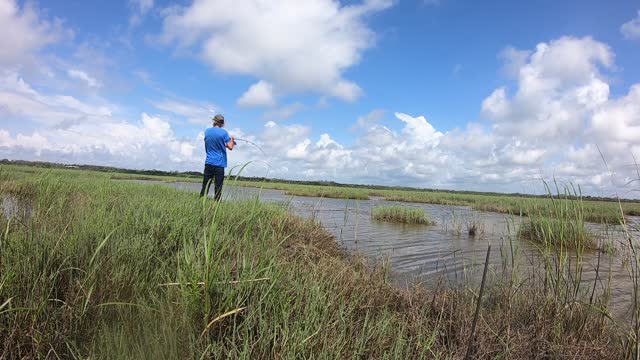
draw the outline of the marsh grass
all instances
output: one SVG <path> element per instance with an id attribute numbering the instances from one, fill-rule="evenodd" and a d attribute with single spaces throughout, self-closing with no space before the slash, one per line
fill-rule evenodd
<path id="1" fill-rule="evenodd" d="M 532 204 L 533 208 L 528 211 L 532 213 L 520 228 L 518 235 L 522 238 L 529 240 L 547 247 L 557 247 L 571 249 L 595 249 L 597 245 L 594 238 L 585 225 L 585 208 L 578 189 L 572 186 L 561 187 L 555 183 L 555 195 L 549 184 L 545 184 L 549 194 L 549 201 L 542 203 Z"/>
<path id="2" fill-rule="evenodd" d="M 548 215 L 548 207 L 555 197 L 550 195 L 546 198 L 531 198 L 506 195 L 489 195 L 417 190 L 401 190 L 375 189 L 312 185 L 289 184 L 272 182 L 259 182 L 239 181 L 238 184 L 242 186 L 258 187 L 282 190 L 291 195 L 354 199 L 366 200 L 373 196 L 389 201 L 426 203 L 449 206 L 468 206 L 475 210 L 527 216 L 541 216 Z M 584 221 L 597 223 L 620 224 L 623 214 L 629 215 L 640 214 L 640 203 L 618 203 L 610 201 L 591 201 L 580 199 L 583 213 Z"/>
<path id="3" fill-rule="evenodd" d="M 466 193 L 458 193 L 429 190 L 400 190 L 342 186 L 316 185 L 309 185 L 273 182 L 239 180 L 236 185 L 281 190 L 289 195 L 346 199 L 367 200 L 373 196 L 389 201 L 426 203 L 449 206 L 468 206 L 475 210 L 526 216 L 541 216 L 548 215 L 546 207 L 553 197 L 541 198 L 533 198 L 508 195 L 493 195 Z M 597 201 L 580 199 L 583 209 L 584 221 L 620 225 L 623 215 L 640 215 L 640 203 L 634 202 L 618 203 L 614 201 Z M 183 177 L 109 173 L 109 178 L 124 180 L 128 179 L 147 180 L 155 180 L 167 182 L 185 181 L 190 182 L 201 182 L 198 177 Z"/>
<path id="4" fill-rule="evenodd" d="M 261 203 L 258 199 L 215 203 L 194 194 L 163 186 L 111 181 L 108 176 L 69 170 L 33 171 L 30 177 L 23 174 L 31 168 L 0 169 L 0 194 L 24 194 L 33 209 L 28 219 L 0 218 L 0 358 L 151 358 L 174 359 L 197 358 L 460 358 L 466 350 L 478 292 L 473 286 L 402 290 L 390 284 L 385 269 L 357 256 L 348 256 L 318 224 L 293 217 L 280 207 Z M 557 272 L 547 269 L 558 286 L 543 286 L 533 276 L 522 279 L 496 277 L 487 285 L 472 358 L 629 358 L 635 344 L 627 329 L 609 319 L 597 296 L 590 302 L 582 301 L 579 292 L 559 285 L 577 276 L 566 272 L 573 267 L 564 267 Z"/>
<path id="5" fill-rule="evenodd" d="M 479 218 L 475 216 L 468 220 L 467 219 L 466 225 L 467 233 L 470 238 L 483 237 L 485 232 L 485 225 L 483 221 Z"/>
<path id="6" fill-rule="evenodd" d="M 365 193 L 351 189 L 335 188 L 330 188 L 328 187 L 324 189 L 321 188 L 319 189 L 311 187 L 303 187 L 296 189 L 292 189 L 285 191 L 286 196 L 287 195 L 304 196 L 308 197 L 331 198 L 346 199 L 359 200 L 368 200 L 369 196 Z"/>
<path id="7" fill-rule="evenodd" d="M 383 221 L 408 224 L 415 224 L 434 225 L 435 223 L 427 214 L 424 209 L 412 207 L 392 206 L 380 206 L 372 209 L 372 218 L 379 221 Z"/>
<path id="8" fill-rule="evenodd" d="M 530 219 L 521 226 L 519 233 L 519 237 L 547 246 L 560 246 L 571 249 L 583 247 L 594 249 L 596 246 L 593 236 L 586 228 L 583 222 L 573 219 L 561 219 L 547 218 L 539 216 Z"/>

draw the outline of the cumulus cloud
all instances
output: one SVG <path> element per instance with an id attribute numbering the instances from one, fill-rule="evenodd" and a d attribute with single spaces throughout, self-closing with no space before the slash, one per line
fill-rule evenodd
<path id="1" fill-rule="evenodd" d="M 278 169 L 272 169 L 272 175 L 282 177 L 328 179 L 350 182 L 364 182 L 479 190 L 526 191 L 541 190 L 541 179 L 556 179 L 582 185 L 586 193 L 608 196 L 618 194 L 630 197 L 624 186 L 634 176 L 632 164 L 634 155 L 638 158 L 640 151 L 640 83 L 631 87 L 627 95 L 611 99 L 607 74 L 614 66 L 615 55 L 607 45 L 590 38 L 563 37 L 546 43 L 539 43 L 534 50 L 508 49 L 501 54 L 515 83 L 496 88 L 481 104 L 481 112 L 487 121 L 469 123 L 465 128 L 442 131 L 435 128 L 426 117 L 396 112 L 391 120 L 379 109 L 356 120 L 352 130 L 358 132 L 354 144 L 349 146 L 342 145 L 326 133 L 315 139 L 310 128 L 269 122 L 262 134 L 257 134 L 252 140 L 268 148 L 269 162 L 279 164 Z"/>
<path id="2" fill-rule="evenodd" d="M 521 166 L 529 166 L 536 169 L 539 175 L 571 177 L 579 183 L 614 188 L 630 175 L 628 165 L 633 163 L 633 156 L 638 154 L 640 139 L 638 128 L 640 121 L 640 112 L 637 105 L 639 85 L 632 86 L 628 95 L 617 99 L 611 99 L 606 71 L 613 68 L 615 55 L 608 46 L 589 37 L 580 38 L 563 37 L 547 43 L 539 43 L 534 51 L 509 49 L 502 53 L 506 66 L 516 82 L 515 93 L 511 96 L 504 85 L 496 90 L 482 102 L 482 115 L 489 120 L 493 147 L 492 156 L 497 160 L 493 166 L 512 166 L 512 172 L 518 168 L 522 174 L 527 171 Z M 608 173 L 600 155 L 600 149 L 607 161 L 617 172 Z"/>
<path id="3" fill-rule="evenodd" d="M 603 152 L 610 157 L 609 162 L 615 165 L 633 164 L 630 158 L 633 154 L 637 160 L 640 154 L 640 84 L 635 84 L 631 88 L 626 96 L 608 102 L 599 108 L 593 113 L 589 127 L 587 129 L 587 137 L 600 146 Z"/>
<path id="4" fill-rule="evenodd" d="M 139 168 L 182 169 L 191 169 L 201 161 L 193 152 L 199 142 L 195 137 L 191 140 L 178 139 L 169 123 L 159 118 L 143 113 L 138 121 L 130 121 L 120 118 L 112 113 L 112 108 L 107 104 L 86 101 L 67 95 L 48 95 L 40 93 L 15 73 L 9 73 L 0 78 L 0 113 L 3 119 L 0 123 L 0 156 L 6 158 L 29 159 L 110 165 Z M 36 122 L 36 128 L 30 131 L 10 130 L 13 124 Z"/>
<path id="5" fill-rule="evenodd" d="M 640 39 L 640 10 L 635 18 L 625 23 L 621 26 L 620 30 L 624 37 L 628 39 L 636 39 L 636 40 Z"/>
<path id="6" fill-rule="evenodd" d="M 582 38 L 564 37 L 548 43 L 539 43 L 534 52 L 522 59 L 523 53 L 517 53 L 518 61 L 509 66 L 517 66 L 517 92 L 510 98 L 505 87 L 497 88 L 482 104 L 482 112 L 485 117 L 493 121 L 495 131 L 504 135 L 514 135 L 543 136 L 556 139 L 567 139 L 576 136 L 584 127 L 589 112 L 606 102 L 609 95 L 609 86 L 600 72 L 600 68 L 611 68 L 614 56 L 609 47 L 588 37 Z"/>
<path id="7" fill-rule="evenodd" d="M 56 129 L 44 131 L 36 130 L 30 134 L 19 133 L 12 135 L 6 130 L 2 130 L 3 136 L 0 146 L 0 154 L 5 157 L 35 159 L 49 161 L 62 161 L 78 163 L 93 163 L 138 168 L 155 168 L 168 170 L 177 168 L 185 170 L 193 168 L 200 160 L 194 153 L 196 146 L 196 138 L 192 141 L 182 141 L 177 139 L 169 124 L 161 119 L 143 113 L 139 123 L 131 123 L 123 120 L 107 119 L 100 123 L 90 122 L 77 123 L 63 129 Z"/>
<path id="8" fill-rule="evenodd" d="M 3 32 L 0 38 L 0 65 L 9 67 L 14 66 L 23 65 L 33 60 L 33 56 L 42 48 L 46 46 L 54 43 L 65 37 L 73 35 L 72 33 L 64 28 L 61 20 L 57 19 L 50 20 L 42 18 L 38 12 L 33 7 L 26 5 L 21 9 L 14 0 L 0 0 L 0 24 L 2 24 Z"/>
<path id="9" fill-rule="evenodd" d="M 634 178 L 633 157 L 640 158 L 640 84 L 632 85 L 624 96 L 613 97 L 609 89 L 608 73 L 615 68 L 613 51 L 605 44 L 590 38 L 563 37 L 525 50 L 509 49 L 501 55 L 512 76 L 507 83 L 490 93 L 479 106 L 483 120 L 469 123 L 464 127 L 450 130 L 437 129 L 427 116 L 398 112 L 387 114 L 380 109 L 353 120 L 351 131 L 353 142 L 345 143 L 337 133 L 317 132 L 310 126 L 286 122 L 278 111 L 296 107 L 296 103 L 271 110 L 274 114 L 262 128 L 231 128 L 229 133 L 257 144 L 260 148 L 241 141 L 229 157 L 231 167 L 257 159 L 244 174 L 296 179 L 321 179 L 348 182 L 474 190 L 532 191 L 539 187 L 541 178 L 565 180 L 582 185 L 585 193 L 608 196 L 618 194 L 629 196 L 624 185 Z M 97 97 L 76 97 L 65 94 L 47 93 L 24 80 L 17 72 L 0 72 L 0 157 L 50 160 L 172 170 L 201 170 L 203 159 L 202 134 L 179 139 L 172 124 L 160 117 L 145 112 L 131 119 L 121 116 L 117 106 Z M 197 122 L 213 114 L 213 105 L 182 100 L 166 99 L 153 103 L 157 109 Z M 25 120 L 36 124 L 29 130 L 13 125 Z"/>
<path id="10" fill-rule="evenodd" d="M 241 107 L 268 107 L 275 106 L 276 102 L 273 86 L 269 83 L 262 80 L 250 86 L 250 88 L 237 100 L 237 105 Z"/>
<path id="11" fill-rule="evenodd" d="M 162 43 L 175 45 L 179 48 L 195 48 L 203 60 L 221 72 L 251 75 L 270 83 L 281 92 L 315 92 L 349 101 L 357 99 L 362 93 L 361 87 L 343 77 L 344 71 L 359 62 L 364 51 L 374 45 L 375 39 L 374 33 L 365 23 L 366 18 L 391 6 L 393 0 L 365 0 L 360 4 L 342 5 L 337 0 L 311 0 L 302 2 L 294 0 L 260 1 L 256 0 L 239 2 L 230 0 L 195 0 L 190 6 L 169 8 L 165 13 L 162 33 L 159 38 Z"/>

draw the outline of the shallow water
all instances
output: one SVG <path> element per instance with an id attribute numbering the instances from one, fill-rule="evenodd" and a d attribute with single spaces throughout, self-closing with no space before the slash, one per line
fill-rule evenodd
<path id="1" fill-rule="evenodd" d="M 387 262 L 390 266 L 396 282 L 402 287 L 417 282 L 433 285 L 442 279 L 461 284 L 478 284 L 481 276 L 488 245 L 492 246 L 490 261 L 491 274 L 509 274 L 514 262 L 518 273 L 543 266 L 539 248 L 530 242 L 518 240 L 515 235 L 523 219 L 519 217 L 496 213 L 475 211 L 468 207 L 386 201 L 381 199 L 365 200 L 353 200 L 291 196 L 279 190 L 226 186 L 224 198 L 230 200 L 259 196 L 262 201 L 281 203 L 296 215 L 317 220 L 336 237 L 337 241 L 350 251 L 357 251 L 369 257 Z M 599 253 L 601 253 L 598 279 L 605 280 L 610 276 L 611 305 L 615 314 L 626 318 L 631 303 L 633 282 L 629 275 L 625 252 L 621 250 L 612 257 L 600 251 L 591 251 L 584 254 L 582 280 L 586 291 L 594 286 Z M 438 223 L 432 226 L 396 224 L 376 221 L 371 218 L 371 208 L 383 205 L 399 205 L 424 209 Z M 596 224 L 588 224 L 590 231 L 600 239 L 610 239 L 620 249 L 625 248 L 628 241 L 621 226 L 604 226 Z M 638 227 L 640 217 L 629 217 L 632 239 L 639 239 Z M 190 191 L 200 191 L 200 183 L 176 183 L 171 186 Z M 468 236 L 467 223 L 476 222 L 481 230 L 475 237 Z M 603 292 L 604 282 L 597 282 L 596 291 Z M 575 256 L 570 259 L 575 264 Z"/>
<path id="2" fill-rule="evenodd" d="M 2 201 L 0 205 L 2 209 L 3 216 L 7 219 L 14 218 L 25 219 L 30 217 L 32 211 L 31 206 L 24 201 L 21 201 L 13 196 L 7 194 L 2 197 Z"/>

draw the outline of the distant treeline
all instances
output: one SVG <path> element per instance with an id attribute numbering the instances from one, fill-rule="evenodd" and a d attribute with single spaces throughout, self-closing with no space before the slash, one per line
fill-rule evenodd
<path id="1" fill-rule="evenodd" d="M 357 188 L 383 190 L 414 191 L 435 192 L 457 194 L 482 195 L 493 196 L 506 196 L 528 198 L 548 198 L 550 195 L 539 195 L 516 193 L 506 193 L 473 191 L 419 188 L 400 186 L 390 186 L 366 184 L 345 184 L 332 181 L 321 181 L 293 180 L 272 178 L 239 176 L 238 180 L 291 184 Z M 23 165 L 44 168 L 60 168 L 96 171 L 110 173 L 119 173 L 158 176 L 166 176 L 196 178 L 203 176 L 202 172 L 193 171 L 179 172 L 175 171 L 145 170 L 127 169 L 114 167 L 93 165 L 67 164 L 35 161 L 15 160 L 1 159 L 0 165 Z M 594 201 L 617 201 L 635 203 L 640 201 L 630 199 L 593 196 L 582 196 L 582 199 Z M 574 198 L 574 196 L 566 196 L 569 198 Z"/>

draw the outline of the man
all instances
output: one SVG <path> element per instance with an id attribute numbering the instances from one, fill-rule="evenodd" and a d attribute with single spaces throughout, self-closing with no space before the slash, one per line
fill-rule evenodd
<path id="1" fill-rule="evenodd" d="M 224 169 L 227 165 L 227 149 L 232 150 L 235 144 L 235 140 L 233 136 L 230 137 L 227 131 L 223 129 L 225 123 L 223 114 L 216 114 L 213 119 L 213 127 L 209 128 L 205 131 L 204 139 L 206 154 L 203 182 L 200 194 L 201 197 L 208 194 L 211 180 L 213 179 L 215 196 L 213 197 L 216 201 L 220 200 L 222 193 L 222 188 L 225 174 Z"/>

